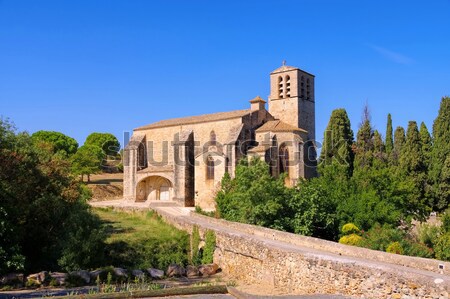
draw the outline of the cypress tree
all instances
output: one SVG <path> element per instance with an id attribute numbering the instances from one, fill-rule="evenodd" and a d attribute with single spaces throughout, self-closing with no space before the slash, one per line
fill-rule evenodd
<path id="1" fill-rule="evenodd" d="M 393 133 L 392 118 L 390 112 L 387 117 L 387 121 L 386 136 L 385 143 L 386 153 L 390 154 L 392 152 L 393 148 Z"/>
<path id="2" fill-rule="evenodd" d="M 324 135 L 323 145 L 321 150 L 319 170 L 323 170 L 324 166 L 330 165 L 335 162 L 346 167 L 350 175 L 353 168 L 353 155 L 352 146 L 354 137 L 349 118 L 345 109 L 335 109 L 332 113 Z"/>
<path id="3" fill-rule="evenodd" d="M 367 166 L 371 166 L 372 162 L 374 146 L 373 140 L 374 134 L 369 118 L 366 118 L 360 127 L 357 134 L 356 148 L 355 159 L 355 167 L 360 167 L 362 168 Z"/>
<path id="4" fill-rule="evenodd" d="M 446 166 L 447 159 L 450 155 L 450 97 L 444 97 L 441 102 L 438 115 L 433 124 L 433 144 L 431 154 L 431 166 L 429 174 L 434 186 L 436 200 L 434 207 L 439 210 L 445 209 L 448 205 L 450 201 L 449 194 L 443 191 L 443 184 L 446 184 L 443 180 L 445 176 L 442 173 Z"/>
<path id="5" fill-rule="evenodd" d="M 383 142 L 383 140 L 381 134 L 376 130 L 375 129 L 373 138 L 374 152 L 374 156 L 378 159 L 383 161 L 384 163 L 385 155 L 385 145 Z"/>
<path id="6" fill-rule="evenodd" d="M 422 145 L 422 151 L 424 158 L 425 167 L 428 169 L 429 168 L 429 164 L 430 162 L 432 145 L 431 136 L 424 122 L 422 122 L 420 128 L 420 137 Z"/>
<path id="7" fill-rule="evenodd" d="M 408 125 L 405 143 L 401 148 L 401 153 L 399 161 L 400 163 L 400 167 L 404 173 L 404 174 L 414 176 L 421 172 L 424 172 L 424 157 L 422 151 L 422 143 L 417 124 L 415 121 L 410 121 Z"/>
<path id="8" fill-rule="evenodd" d="M 394 145 L 392 154 L 391 159 L 391 163 L 394 165 L 398 165 L 401 152 L 403 146 L 405 142 L 405 131 L 403 127 L 399 126 L 395 129 L 394 136 Z"/>

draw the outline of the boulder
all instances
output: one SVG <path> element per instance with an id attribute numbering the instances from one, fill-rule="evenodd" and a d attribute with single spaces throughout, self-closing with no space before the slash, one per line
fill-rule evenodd
<path id="1" fill-rule="evenodd" d="M 52 279 L 56 281 L 57 285 L 61 286 L 64 285 L 68 275 L 66 274 L 68 273 L 56 272 L 50 272 L 49 274 L 51 278 Z"/>
<path id="2" fill-rule="evenodd" d="M 186 274 L 188 278 L 192 278 L 200 276 L 200 273 L 198 267 L 194 266 L 190 266 L 192 265 L 188 266 L 187 266 L 186 270 Z"/>
<path id="3" fill-rule="evenodd" d="M 164 271 L 162 270 L 152 268 L 148 268 L 150 269 L 147 269 L 147 271 L 149 274 L 151 278 L 156 279 L 162 279 L 164 276 Z"/>
<path id="4" fill-rule="evenodd" d="M 50 277 L 48 272 L 46 271 L 41 271 L 41 272 L 28 275 L 27 278 L 27 282 L 37 285 L 41 285 L 47 282 L 49 282 L 48 281 Z"/>
<path id="5" fill-rule="evenodd" d="M 70 273 L 71 276 L 75 276 L 80 278 L 84 280 L 86 284 L 89 284 L 91 280 L 90 273 L 88 271 L 84 270 L 80 270 L 78 271 L 74 271 Z"/>
<path id="6" fill-rule="evenodd" d="M 131 273 L 133 277 L 141 279 L 145 278 L 145 273 L 143 271 L 136 269 L 131 271 L 133 272 Z"/>
<path id="7" fill-rule="evenodd" d="M 212 264 L 203 265 L 199 266 L 199 271 L 202 275 L 203 276 L 207 276 L 214 275 L 217 271 L 219 268 L 217 264 L 214 263 Z"/>
<path id="8" fill-rule="evenodd" d="M 106 270 L 100 269 L 96 269 L 98 270 L 94 270 L 89 273 L 91 280 L 93 281 L 97 280 L 97 277 L 101 276 L 105 271 Z"/>
<path id="9" fill-rule="evenodd" d="M 186 270 L 182 266 L 175 264 L 170 264 L 166 272 L 168 277 L 178 277 L 185 276 L 186 274 Z"/>
<path id="10" fill-rule="evenodd" d="M 20 273 L 10 273 L 0 277 L 0 285 L 12 285 L 23 284 L 24 280 L 24 274 Z"/>
<path id="11" fill-rule="evenodd" d="M 125 269 L 121 268 L 114 268 L 114 274 L 118 277 L 123 278 L 127 278 L 128 276 L 127 271 Z"/>

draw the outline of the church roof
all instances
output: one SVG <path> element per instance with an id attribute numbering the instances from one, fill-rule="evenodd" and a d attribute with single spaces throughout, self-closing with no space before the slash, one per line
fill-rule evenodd
<path id="1" fill-rule="evenodd" d="M 259 96 L 257 96 L 248 102 L 252 103 L 256 103 L 261 102 L 266 103 L 266 101 Z"/>
<path id="2" fill-rule="evenodd" d="M 273 120 L 267 122 L 255 131 L 258 132 L 304 132 L 308 132 L 303 129 L 293 126 L 283 122 L 280 120 Z"/>
<path id="3" fill-rule="evenodd" d="M 251 113 L 251 110 L 248 109 L 244 110 L 239 110 L 227 112 L 223 112 L 210 114 L 206 114 L 197 116 L 186 117 L 163 120 L 144 126 L 136 128 L 135 131 L 173 126 L 194 124 L 208 122 L 224 120 L 238 118 L 242 117 Z"/>

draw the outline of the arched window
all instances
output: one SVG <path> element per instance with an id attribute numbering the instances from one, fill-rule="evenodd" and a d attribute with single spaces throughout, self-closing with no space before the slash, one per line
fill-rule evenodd
<path id="1" fill-rule="evenodd" d="M 291 94 L 290 95 L 291 87 L 290 89 L 291 84 L 290 81 L 290 77 L 291 76 L 287 75 L 285 80 L 286 84 L 286 97 L 288 97 L 289 98 Z"/>
<path id="2" fill-rule="evenodd" d="M 206 179 L 209 180 L 214 180 L 214 160 L 212 156 L 208 156 L 207 158 L 206 165 Z"/>
<path id="3" fill-rule="evenodd" d="M 216 139 L 216 135 L 213 129 L 210 133 L 210 145 L 216 145 L 217 140 Z"/>
<path id="4" fill-rule="evenodd" d="M 289 165 L 289 155 L 288 148 L 284 144 L 280 146 L 279 153 L 279 160 L 280 174 L 282 173 L 286 173 L 289 175 L 288 169 Z"/>
<path id="5" fill-rule="evenodd" d="M 283 92 L 284 87 L 283 86 L 283 78 L 280 76 L 278 79 L 278 98 L 282 98 L 284 97 Z"/>
<path id="6" fill-rule="evenodd" d="M 138 147 L 137 154 L 137 160 L 138 166 L 137 164 L 138 170 L 139 170 L 143 169 L 147 167 L 147 161 L 146 148 L 144 143 L 140 143 Z"/>

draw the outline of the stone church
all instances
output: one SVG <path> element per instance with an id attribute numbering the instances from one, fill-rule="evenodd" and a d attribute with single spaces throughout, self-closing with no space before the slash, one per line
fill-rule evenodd
<path id="1" fill-rule="evenodd" d="M 171 201 L 183 206 L 199 206 L 204 209 L 214 209 L 214 195 L 219 188 L 222 177 L 227 171 L 233 178 L 238 160 L 256 156 L 266 161 L 273 176 L 278 176 L 282 173 L 286 174 L 285 184 L 292 187 L 301 178 L 308 178 L 315 175 L 315 112 L 314 75 L 295 67 L 287 66 L 284 64 L 270 74 L 270 94 L 268 100 L 268 110 L 266 110 L 266 101 L 258 96 L 251 100 L 249 109 L 187 117 L 164 120 L 134 129 L 129 143 L 124 150 L 124 199 L 137 202 L 152 201 Z"/>

